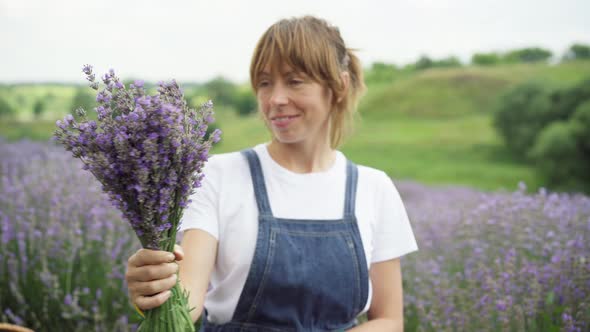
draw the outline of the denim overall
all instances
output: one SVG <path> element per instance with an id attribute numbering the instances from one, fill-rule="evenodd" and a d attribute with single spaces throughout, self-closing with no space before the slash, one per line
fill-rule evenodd
<path id="1" fill-rule="evenodd" d="M 335 220 L 310 220 L 275 218 L 272 213 L 258 156 L 252 149 L 242 151 L 249 163 L 259 214 L 259 226 L 254 255 L 246 282 L 231 321 L 223 324 L 208 323 L 205 309 L 200 332 L 226 332 L 341 331 L 357 325 L 356 317 L 365 307 L 368 297 L 369 278 L 367 264 L 354 211 L 358 173 L 356 165 L 347 160 L 344 218 Z"/>

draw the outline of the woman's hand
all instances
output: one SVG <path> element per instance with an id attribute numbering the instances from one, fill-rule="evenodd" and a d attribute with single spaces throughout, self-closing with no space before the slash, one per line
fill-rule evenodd
<path id="1" fill-rule="evenodd" d="M 148 310 L 158 307 L 168 300 L 171 294 L 170 290 L 176 283 L 179 266 L 175 261 L 181 261 L 184 257 L 184 253 L 181 246 L 175 245 L 174 250 L 174 254 L 166 251 L 144 249 L 140 249 L 128 259 L 127 269 L 125 277 L 128 285 L 128 294 L 131 302 L 136 304 L 141 310 Z"/>

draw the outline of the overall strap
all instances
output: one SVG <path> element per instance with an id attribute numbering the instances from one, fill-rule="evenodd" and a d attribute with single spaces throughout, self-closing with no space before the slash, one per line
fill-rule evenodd
<path id="1" fill-rule="evenodd" d="M 349 160 L 347 160 L 346 173 L 346 183 L 345 196 L 344 217 L 355 217 L 355 207 L 357 187 L 358 177 L 358 169 L 356 165 Z"/>
<path id="2" fill-rule="evenodd" d="M 261 166 L 260 161 L 256 153 L 253 149 L 247 149 L 240 152 L 246 156 L 249 166 L 255 195 L 260 216 L 261 215 L 272 216 L 272 212 L 270 206 L 266 188 Z"/>

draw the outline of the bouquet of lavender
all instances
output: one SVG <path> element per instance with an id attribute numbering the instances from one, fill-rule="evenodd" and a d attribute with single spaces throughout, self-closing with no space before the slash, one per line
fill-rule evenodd
<path id="1" fill-rule="evenodd" d="M 217 129 L 206 138 L 207 126 L 213 122 L 212 102 L 207 102 L 198 110 L 190 109 L 183 97 L 183 93 L 175 81 L 169 83 L 159 82 L 158 95 L 148 96 L 141 81 L 136 81 L 128 87 L 122 84 L 112 69 L 101 78 L 105 87 L 96 94 L 98 121 L 87 120 L 85 109 L 76 109 L 77 120 L 70 114 L 56 123 L 55 139 L 84 163 L 83 168 L 91 172 L 101 184 L 113 204 L 122 211 L 123 216 L 129 221 L 144 248 L 172 252 L 176 241 L 176 235 L 183 210 L 190 202 L 188 198 L 200 184 L 203 178 L 202 169 L 208 158 L 211 145 L 219 141 L 221 132 Z M 188 309 L 188 293 L 182 290 L 178 281 L 170 299 L 160 307 L 148 311 L 138 331 L 195 331 Z M 83 68 L 92 89 L 99 91 L 99 85 L 89 64 Z"/>

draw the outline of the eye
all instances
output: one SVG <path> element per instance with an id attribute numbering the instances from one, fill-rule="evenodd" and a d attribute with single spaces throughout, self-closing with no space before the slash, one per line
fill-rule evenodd
<path id="1" fill-rule="evenodd" d="M 257 84 L 258 89 L 259 88 L 261 88 L 268 87 L 270 84 L 271 83 L 267 80 L 263 80 L 261 81 Z"/>
<path id="2" fill-rule="evenodd" d="M 303 80 L 299 79 L 290 79 L 288 83 L 289 83 L 289 85 L 293 86 L 297 86 L 301 84 L 303 84 Z"/>

